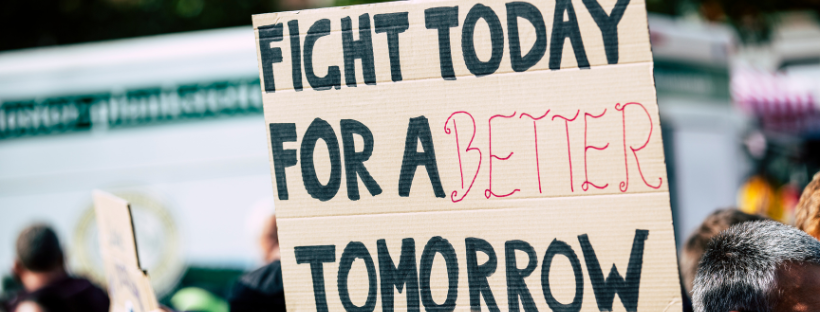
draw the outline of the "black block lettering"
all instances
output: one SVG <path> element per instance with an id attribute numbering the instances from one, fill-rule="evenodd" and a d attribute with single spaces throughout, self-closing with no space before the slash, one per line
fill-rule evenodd
<path id="1" fill-rule="evenodd" d="M 379 262 L 379 266 L 381 281 L 382 309 L 385 312 L 394 312 L 394 286 L 401 294 L 406 284 L 405 294 L 407 301 L 407 312 L 418 312 L 420 307 L 418 276 L 415 257 L 415 241 L 411 238 L 406 238 L 402 240 L 402 244 L 399 265 L 395 266 L 389 253 L 385 240 L 381 239 L 377 241 Z"/>
<path id="2" fill-rule="evenodd" d="M 409 27 L 408 12 L 400 12 L 398 13 L 378 14 L 374 15 L 374 24 L 376 33 L 387 33 L 388 45 L 388 49 L 391 67 L 391 77 L 394 82 L 402 80 L 400 56 L 399 34 L 405 32 Z"/>
<path id="3" fill-rule="evenodd" d="M 497 267 L 497 257 L 491 244 L 485 240 L 477 238 L 466 238 L 465 243 L 466 247 L 467 265 L 471 311 L 481 311 L 481 296 L 483 296 L 490 312 L 498 312 L 500 311 L 493 295 L 487 278 L 495 272 Z M 487 255 L 489 259 L 484 263 L 478 266 L 477 259 L 477 252 L 479 251 Z"/>
<path id="4" fill-rule="evenodd" d="M 523 72 L 530 68 L 539 62 L 545 54 L 547 45 L 547 39 L 545 23 L 541 12 L 533 5 L 527 2 L 511 2 L 506 4 L 509 41 L 510 57 L 512 69 L 517 72 Z M 524 18 L 532 24 L 535 30 L 536 40 L 532 47 L 526 55 L 522 56 L 518 23 L 518 17 Z"/>
<path id="5" fill-rule="evenodd" d="M 542 284 L 542 289 L 546 302 L 551 309 L 556 312 L 576 312 L 580 311 L 582 303 L 584 286 L 583 275 L 581 268 L 580 262 L 576 254 L 568 244 L 562 241 L 557 240 L 553 240 L 547 250 L 542 263 L 542 274 L 541 278 Z M 569 260 L 572 267 L 575 279 L 576 292 L 572 302 L 568 304 L 562 304 L 552 295 L 550 287 L 549 275 L 553 258 L 558 254 L 566 256 Z"/>
<path id="6" fill-rule="evenodd" d="M 302 57 L 300 42 L 301 39 L 299 31 L 298 20 L 290 20 L 288 24 L 289 35 L 290 39 L 292 68 L 292 80 L 295 91 L 302 91 L 303 89 L 302 78 L 303 80 L 302 72 L 302 68 L 301 55 Z"/>
<path id="7" fill-rule="evenodd" d="M 320 19 L 313 24 L 308 30 L 305 40 L 304 47 L 304 58 L 305 74 L 309 83 L 313 89 L 318 91 L 330 89 L 332 87 L 341 88 L 341 74 L 338 66 L 329 66 L 325 77 L 317 77 L 314 72 L 313 65 L 313 59 L 312 55 L 314 46 L 317 40 L 322 37 L 330 34 L 330 19 Z"/>
<path id="8" fill-rule="evenodd" d="M 342 36 L 345 73 L 345 82 L 348 87 L 356 87 L 355 59 L 360 59 L 362 64 L 363 76 L 365 83 L 369 85 L 375 85 L 376 81 L 372 41 L 369 14 L 366 13 L 359 16 L 359 22 L 358 26 L 359 32 L 359 40 L 353 40 L 352 22 L 350 17 L 346 17 L 341 19 L 342 29 Z"/>
<path id="9" fill-rule="evenodd" d="M 368 160 L 372 154 L 374 146 L 374 140 L 371 131 L 363 124 L 358 121 L 350 119 L 341 119 L 341 132 L 344 152 L 348 199 L 357 200 L 360 198 L 358 188 L 357 174 L 361 177 L 362 181 L 372 196 L 375 196 L 382 193 L 382 190 L 374 178 L 370 175 L 363 162 Z M 362 137 L 364 144 L 363 152 L 356 152 L 353 134 L 357 134 Z"/>
<path id="10" fill-rule="evenodd" d="M 549 68 L 553 70 L 560 69 L 564 43 L 566 38 L 569 37 L 576 59 L 579 68 L 589 68 L 590 66 L 586 54 L 575 12 L 571 0 L 556 0 L 551 42 Z M 564 21 L 564 12 L 566 11 L 568 17 L 568 21 Z"/>
<path id="11" fill-rule="evenodd" d="M 316 118 L 309 126 L 302 140 L 300 154 L 303 181 L 305 188 L 312 197 L 324 201 L 330 200 L 337 193 L 341 183 L 341 157 L 338 142 L 335 133 L 330 124 L 320 118 Z M 328 148 L 331 167 L 330 179 L 326 185 L 322 185 L 317 176 L 313 159 L 314 150 L 317 142 L 321 138 L 326 144 Z"/>
<path id="12" fill-rule="evenodd" d="M 337 285 L 341 302 L 346 311 L 353 312 L 371 312 L 375 309 L 377 296 L 377 281 L 375 265 L 365 245 L 360 242 L 349 242 L 341 256 L 337 278 Z M 348 278 L 353 263 L 357 258 L 364 260 L 368 275 L 369 287 L 366 302 L 360 307 L 355 305 L 350 298 L 348 286 Z"/>
<path id="13" fill-rule="evenodd" d="M 614 296 L 617 293 L 626 310 L 630 312 L 637 311 L 639 292 L 640 279 L 642 267 L 645 240 L 648 238 L 648 230 L 636 230 L 626 274 L 626 279 L 622 278 L 614 264 L 613 265 L 607 278 L 604 279 L 602 270 L 599 262 L 586 234 L 577 236 L 580 242 L 598 306 L 600 311 L 612 311 Z"/>
<path id="14" fill-rule="evenodd" d="M 501 24 L 495 12 L 490 8 L 479 3 L 473 6 L 468 13 L 465 19 L 462 29 L 462 50 L 465 63 L 469 71 L 477 76 L 482 76 L 494 73 L 498 68 L 503 57 L 504 37 Z M 478 57 L 475 50 L 474 37 L 474 33 L 476 24 L 479 19 L 484 19 L 488 25 L 490 30 L 491 44 L 491 58 L 486 62 L 482 62 Z"/>
<path id="15" fill-rule="evenodd" d="M 519 240 L 513 240 L 505 242 L 505 255 L 509 312 L 519 312 L 519 297 L 526 312 L 537 312 L 536 306 L 524 279 L 532 274 L 537 266 L 537 256 L 535 250 L 529 243 Z M 526 268 L 522 269 L 517 268 L 516 250 L 525 252 L 528 256 L 528 263 Z"/>
<path id="16" fill-rule="evenodd" d="M 277 23 L 277 24 L 262 26 L 258 28 L 259 36 L 259 48 L 263 74 L 264 86 L 266 92 L 275 92 L 275 85 L 272 64 L 282 62 L 282 53 L 281 48 L 271 48 L 269 43 L 283 41 L 283 23 Z"/>
<path id="17" fill-rule="evenodd" d="M 452 312 L 455 308 L 458 295 L 458 264 L 455 250 L 448 240 L 437 236 L 430 239 L 426 245 L 421 256 L 420 263 L 420 284 L 421 300 L 427 312 Z M 430 283 L 433 262 L 436 253 L 441 254 L 444 258 L 447 270 L 449 287 L 445 302 L 439 305 L 433 299 Z"/>
<path id="18" fill-rule="evenodd" d="M 420 116 L 415 118 L 411 118 L 409 123 L 406 137 L 404 153 L 399 180 L 399 195 L 403 197 L 409 197 L 411 186 L 418 166 L 424 165 L 426 169 L 431 182 L 436 197 L 441 198 L 446 197 L 442 187 L 437 166 L 432 136 L 427 118 L 423 116 Z M 418 141 L 421 141 L 424 152 L 418 154 L 417 149 Z"/>
<path id="19" fill-rule="evenodd" d="M 441 74 L 445 80 L 454 80 L 456 79 L 453 67 L 450 40 L 450 28 L 458 27 L 458 6 L 452 7 L 441 7 L 429 8 L 425 10 L 425 24 L 427 29 L 438 29 L 439 50 Z"/>
<path id="20" fill-rule="evenodd" d="M 584 4 L 592 16 L 602 33 L 607 60 L 609 64 L 618 64 L 619 54 L 618 32 L 617 27 L 628 5 L 630 0 L 618 0 L 609 15 L 605 12 L 601 5 L 595 0 L 583 0 Z"/>
<path id="21" fill-rule="evenodd" d="M 269 123 L 272 154 L 278 197 L 281 200 L 288 200 L 289 198 L 285 168 L 296 165 L 297 161 L 296 154 L 296 150 L 291 149 L 287 150 L 283 150 L 283 142 L 295 142 L 297 138 L 295 123 Z"/>
<path id="22" fill-rule="evenodd" d="M 306 263 L 310 264 L 313 286 L 316 309 L 317 312 L 328 312 L 323 271 L 323 263 L 330 263 L 335 262 L 335 245 L 321 245 L 319 246 L 295 246 L 294 251 L 297 264 L 302 264 Z"/>

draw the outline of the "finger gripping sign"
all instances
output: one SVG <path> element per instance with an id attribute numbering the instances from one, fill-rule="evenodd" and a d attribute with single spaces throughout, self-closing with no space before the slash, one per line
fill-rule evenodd
<path id="1" fill-rule="evenodd" d="M 273 185 L 277 208 L 288 309 L 295 311 L 668 311 L 681 309 L 672 224 L 644 1 L 638 0 L 462 1 L 439 0 L 402 2 L 255 15 L 254 21 Z"/>

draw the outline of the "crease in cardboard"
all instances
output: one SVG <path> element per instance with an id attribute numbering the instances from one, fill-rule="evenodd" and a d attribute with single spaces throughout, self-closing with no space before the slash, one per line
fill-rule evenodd
<path id="1" fill-rule="evenodd" d="M 639 66 L 652 65 L 655 63 L 648 61 L 636 61 L 636 62 L 613 64 L 591 65 L 589 69 L 573 67 L 562 68 L 558 70 L 540 69 L 529 70 L 525 72 L 503 72 L 491 74 L 493 76 L 516 75 L 522 75 L 538 73 L 550 73 L 555 74 L 574 71 L 585 71 L 597 69 L 608 69 L 624 67 Z M 377 80 L 377 85 L 366 85 L 362 87 L 375 87 L 379 85 L 402 84 L 435 81 L 443 81 L 440 77 L 433 77 L 431 76 L 392 82 L 388 79 L 382 80 Z M 264 96 L 268 96 L 276 93 L 295 92 L 293 93 L 314 90 L 315 89 L 306 84 L 301 91 L 298 91 L 292 88 L 278 89 L 274 92 L 264 92 L 264 86 L 262 86 Z M 472 79 L 479 79 L 486 78 L 486 76 L 478 77 L 474 75 L 465 74 L 461 76 L 456 76 L 457 80 Z M 330 92 L 332 90 L 318 90 L 321 91 L 326 91 Z M 356 82 L 361 83 L 361 81 Z"/>
<path id="2" fill-rule="evenodd" d="M 458 213 L 464 213 L 488 211 L 523 209 L 520 207 L 513 207 L 511 206 L 524 202 L 528 203 L 535 201 L 540 203 L 561 201 L 580 196 L 567 195 L 566 196 L 538 197 L 503 199 L 505 205 L 493 205 L 499 207 L 491 208 L 463 209 L 455 210 L 419 211 L 400 211 L 396 212 L 390 211 L 362 214 L 341 214 L 335 215 L 309 216 L 295 217 L 289 216 L 278 218 L 279 220 L 290 219 L 309 219 L 332 218 L 339 218 L 346 217 L 355 218 L 364 216 L 385 215 L 402 215 L 425 214 L 432 214 L 445 212 Z M 665 191 L 655 191 L 651 192 L 641 192 L 631 193 L 627 196 L 665 196 L 668 202 L 669 193 Z M 583 195 L 583 198 L 601 199 L 620 198 L 627 195 L 621 194 L 593 194 L 591 195 Z"/>

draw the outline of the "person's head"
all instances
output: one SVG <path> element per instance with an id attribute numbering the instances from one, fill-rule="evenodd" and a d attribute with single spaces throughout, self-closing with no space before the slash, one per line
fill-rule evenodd
<path id="1" fill-rule="evenodd" d="M 748 214 L 735 209 L 722 209 L 714 212 L 705 219 L 699 228 L 694 231 L 685 242 L 681 255 L 680 264 L 683 284 L 687 294 L 691 293 L 694 279 L 697 272 L 698 264 L 706 249 L 707 245 L 711 239 L 719 233 L 734 225 L 744 222 L 750 221 L 765 220 L 762 216 Z"/>
<path id="2" fill-rule="evenodd" d="M 815 311 L 820 311 L 820 263 L 820 241 L 793 227 L 767 220 L 742 223 L 734 226 L 714 237 L 708 246 L 700 262 L 692 293 L 694 310 L 698 312 L 727 312 L 731 311 L 746 312 Z"/>
<path id="3" fill-rule="evenodd" d="M 27 289 L 35 288 L 44 282 L 48 282 L 48 276 L 64 273 L 64 256 L 59 241 L 55 232 L 48 226 L 44 224 L 34 224 L 22 230 L 17 239 L 16 244 L 16 257 L 13 270 L 15 274 L 19 277 Z"/>
<path id="4" fill-rule="evenodd" d="M 815 238 L 820 239 L 820 173 L 814 175 L 814 179 L 806 186 L 795 209 L 795 227 L 804 231 Z"/>
<path id="5" fill-rule="evenodd" d="M 266 221 L 261 233 L 260 240 L 260 245 L 265 262 L 270 262 L 280 259 L 280 254 L 278 236 L 278 228 L 276 222 L 276 215 L 271 215 Z"/>

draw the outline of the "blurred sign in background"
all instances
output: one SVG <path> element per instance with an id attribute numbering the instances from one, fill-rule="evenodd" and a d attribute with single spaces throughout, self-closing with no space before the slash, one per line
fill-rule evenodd
<path id="1" fill-rule="evenodd" d="M 367 2 L 355 0 L 244 0 L 227 2 L 212 0 L 15 0 L 0 2 L 0 25 L 9 30 L 0 41 L 0 268 L 6 290 L 14 284 L 9 277 L 17 231 L 34 221 L 45 221 L 55 226 L 67 250 L 73 271 L 93 277 L 101 275 L 90 189 L 105 189 L 132 202 L 139 247 L 163 303 L 180 287 L 196 286 L 223 297 L 232 278 L 262 263 L 257 248 L 258 222 L 274 209 L 254 41 L 250 14 Z M 798 194 L 820 166 L 820 29 L 818 0 L 768 1 L 648 0 L 649 22 L 672 205 L 678 245 L 715 208 L 737 206 L 745 211 L 763 214 L 789 223 Z"/>
<path id="2" fill-rule="evenodd" d="M 160 295 L 169 293 L 184 277 L 186 267 L 233 270 L 237 273 L 260 263 L 253 223 L 258 209 L 273 211 L 272 196 L 253 33 L 250 27 L 230 28 L 143 38 L 4 52 L 0 54 L 0 203 L 3 216 L 0 220 L 0 265 L 6 275 L 14 257 L 13 243 L 17 232 L 32 221 L 43 220 L 54 225 L 61 235 L 74 271 L 88 273 L 102 281 L 90 190 L 99 187 L 132 201 L 140 251 Z"/>

